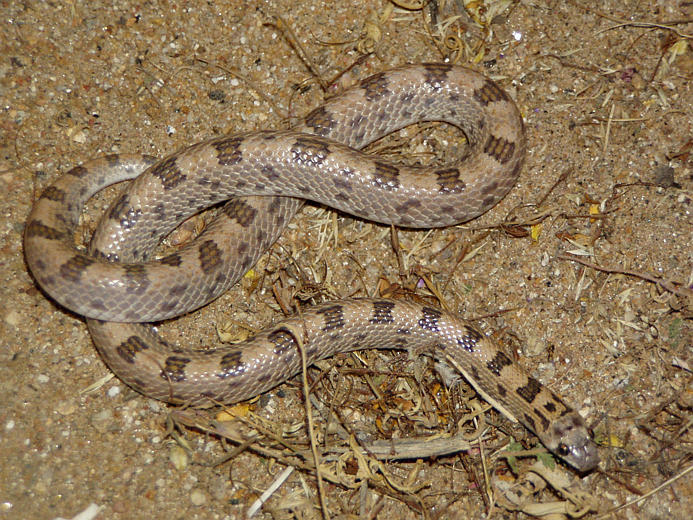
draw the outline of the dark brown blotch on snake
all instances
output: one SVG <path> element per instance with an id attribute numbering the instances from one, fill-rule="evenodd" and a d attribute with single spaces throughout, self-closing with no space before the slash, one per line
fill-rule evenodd
<path id="1" fill-rule="evenodd" d="M 164 190 L 171 190 L 177 186 L 186 179 L 187 176 L 180 170 L 175 157 L 171 157 L 151 167 L 151 175 L 161 180 Z"/>
<path id="2" fill-rule="evenodd" d="M 245 364 L 242 360 L 242 351 L 235 351 L 224 355 L 221 360 L 220 367 L 221 372 L 217 374 L 217 377 L 224 379 L 230 377 L 235 377 L 243 373 L 247 368 Z"/>
<path id="3" fill-rule="evenodd" d="M 149 348 L 145 341 L 143 341 L 139 336 L 130 336 L 127 340 L 123 342 L 117 347 L 117 351 L 121 358 L 125 360 L 128 363 L 134 363 L 138 353 L 143 351 Z"/>
<path id="4" fill-rule="evenodd" d="M 324 317 L 324 324 L 322 328 L 323 331 L 330 331 L 344 327 L 345 323 L 344 318 L 344 312 L 341 305 L 332 305 L 321 310 L 320 312 Z"/>
<path id="5" fill-rule="evenodd" d="M 160 263 L 167 265 L 171 267 L 177 267 L 181 265 L 182 261 L 181 256 L 177 253 L 173 253 L 160 259 Z"/>
<path id="6" fill-rule="evenodd" d="M 214 240 L 205 240 L 199 247 L 199 261 L 201 270 L 207 275 L 209 275 L 221 268 L 222 264 L 222 254 L 220 249 Z"/>
<path id="7" fill-rule="evenodd" d="M 534 415 L 540 420 L 542 431 L 545 431 L 549 429 L 550 423 L 548 419 L 546 417 L 541 411 L 536 408 L 534 408 Z"/>
<path id="8" fill-rule="evenodd" d="M 490 135 L 484 147 L 484 152 L 495 159 L 502 164 L 505 164 L 511 160 L 514 156 L 515 143 L 508 141 L 504 138 L 500 138 Z"/>
<path id="9" fill-rule="evenodd" d="M 267 340 L 273 345 L 273 353 L 278 356 L 282 355 L 289 349 L 295 347 L 295 341 L 293 335 L 288 329 L 282 327 L 269 333 Z"/>
<path id="10" fill-rule="evenodd" d="M 487 106 L 491 103 L 502 101 L 508 101 L 509 98 L 505 92 L 494 82 L 490 80 L 487 80 L 482 87 L 474 92 L 474 97 L 485 106 Z"/>
<path id="11" fill-rule="evenodd" d="M 529 377 L 527 384 L 516 389 L 516 393 L 529 403 L 533 403 L 537 395 L 541 392 L 542 388 L 541 384 L 537 380 L 533 378 Z"/>
<path id="12" fill-rule="evenodd" d="M 510 366 L 513 364 L 509 357 L 504 353 L 502 351 L 498 351 L 492 360 L 488 362 L 487 366 L 490 371 L 497 376 L 500 376 L 501 372 L 504 367 Z"/>
<path id="13" fill-rule="evenodd" d="M 26 226 L 25 235 L 33 238 L 35 237 L 50 240 L 63 240 L 66 234 L 52 227 L 48 226 L 37 220 L 33 220 Z"/>
<path id="14" fill-rule="evenodd" d="M 473 353 L 477 344 L 478 344 L 479 340 L 474 337 L 475 336 L 467 335 L 456 339 L 456 341 L 458 346 L 467 352 Z"/>
<path id="15" fill-rule="evenodd" d="M 333 119 L 331 115 L 324 106 L 322 106 L 315 109 L 304 118 L 305 123 L 315 134 L 324 136 L 328 134 L 332 128 L 336 126 L 337 122 Z"/>
<path id="16" fill-rule="evenodd" d="M 440 187 L 440 191 L 444 193 L 460 193 L 465 189 L 466 185 L 460 178 L 460 171 L 456 168 L 449 168 L 445 169 L 441 169 L 434 172 L 437 177 L 437 181 Z"/>
<path id="17" fill-rule="evenodd" d="M 190 363 L 191 359 L 186 357 L 176 356 L 171 356 L 166 359 L 164 367 L 161 374 L 161 377 L 172 382 L 182 382 L 186 380 L 185 367 Z"/>
<path id="18" fill-rule="evenodd" d="M 41 197 L 55 202 L 65 202 L 66 195 L 65 191 L 55 186 L 50 186 L 45 189 L 41 195 Z"/>
<path id="19" fill-rule="evenodd" d="M 436 91 L 440 91 L 447 80 L 448 75 L 452 69 L 452 66 L 448 64 L 424 64 L 425 76 L 425 83 L 427 84 Z"/>
<path id="20" fill-rule="evenodd" d="M 295 161 L 305 163 L 309 163 L 316 166 L 321 166 L 330 154 L 330 149 L 328 144 L 316 138 L 306 136 L 306 137 L 298 137 L 293 148 L 292 146 L 291 152 Z"/>
<path id="21" fill-rule="evenodd" d="M 257 209 L 256 209 L 242 199 L 237 198 L 228 203 L 224 206 L 223 211 L 229 218 L 236 221 L 241 227 L 246 228 L 250 226 L 257 216 Z"/>
<path id="22" fill-rule="evenodd" d="M 364 97 L 369 101 L 376 101 L 389 93 L 388 88 L 388 80 L 385 73 L 377 73 L 362 81 L 360 85 L 364 92 Z"/>
<path id="23" fill-rule="evenodd" d="M 418 321 L 419 326 L 423 329 L 435 332 L 440 331 L 438 321 L 442 315 L 441 311 L 437 309 L 429 307 L 424 307 L 422 310 L 423 317 Z"/>
<path id="24" fill-rule="evenodd" d="M 242 160 L 242 156 L 241 147 L 244 141 L 244 138 L 239 136 L 233 136 L 220 139 L 212 143 L 212 146 L 216 149 L 218 153 L 217 157 L 219 164 L 226 166 L 231 166 L 240 163 Z"/>
<path id="25" fill-rule="evenodd" d="M 379 187 L 385 190 L 390 191 L 397 189 L 400 185 L 399 176 L 399 169 L 392 165 L 377 160 L 374 161 L 375 171 L 373 175 L 373 182 Z"/>
<path id="26" fill-rule="evenodd" d="M 83 255 L 76 255 L 61 266 L 59 271 L 62 278 L 70 282 L 77 282 L 81 277 L 87 268 L 95 263 L 95 259 L 90 258 Z"/>
<path id="27" fill-rule="evenodd" d="M 384 301 L 382 302 L 375 302 L 373 306 L 373 314 L 369 321 L 372 323 L 377 324 L 390 323 L 394 322 L 394 318 L 392 314 L 392 311 L 395 305 L 391 302 Z"/>

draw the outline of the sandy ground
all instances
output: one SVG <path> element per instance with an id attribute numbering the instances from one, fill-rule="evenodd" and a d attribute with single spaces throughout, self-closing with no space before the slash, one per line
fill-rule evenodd
<path id="1" fill-rule="evenodd" d="M 83 319 L 54 305 L 32 282 L 22 255 L 22 234 L 27 213 L 40 191 L 73 165 L 104 154 L 139 152 L 162 156 L 210 136 L 255 129 L 280 128 L 355 80 L 398 64 L 455 59 L 493 77 L 515 98 L 525 118 L 529 151 L 518 186 L 493 210 L 468 225 L 437 231 L 398 231 L 400 264 L 388 229 L 310 205 L 241 285 L 205 309 L 167 326 L 171 339 L 199 346 L 213 344 L 221 324 L 233 334 L 262 327 L 281 316 L 276 294 L 292 304 L 392 292 L 429 299 L 432 286 L 449 307 L 494 331 L 530 372 L 574 404 L 594 428 L 602 459 L 600 469 L 582 478 L 560 464 L 555 470 L 593 506 L 589 519 L 656 489 L 656 493 L 605 518 L 688 518 L 693 510 L 691 344 L 693 261 L 693 49 L 693 4 L 682 0 L 598 1 L 600 12 L 580 7 L 591 2 L 523 1 L 499 12 L 483 30 L 452 2 L 439 10 L 436 27 L 428 11 L 391 10 L 388 2 L 303 1 L 97 2 L 1 2 L 0 117 L 0 203 L 5 221 L 0 239 L 2 313 L 0 321 L 0 518 L 45 519 L 74 516 L 92 503 L 101 507 L 97 518 L 239 518 L 286 467 L 276 456 L 247 451 L 224 460 L 234 445 L 196 429 L 169 429 L 171 408 L 138 395 L 113 378 L 93 348 Z M 475 449 L 419 462 L 384 463 L 360 486 L 353 455 L 339 470 L 343 483 L 325 482 L 324 495 L 331 518 L 521 518 L 502 491 L 525 480 L 534 456 L 518 459 L 515 474 L 497 451 L 514 439 L 527 448 L 537 447 L 536 437 L 491 410 L 485 412 L 487 427 Z M 320 402 L 342 404 L 336 411 L 344 427 L 383 439 L 453 432 L 452 406 L 425 359 L 411 362 L 404 353 L 364 352 L 355 357 L 340 356 L 310 371 Z M 253 418 L 303 449 L 307 441 L 299 379 L 252 404 Z M 257 518 L 318 518 L 314 472 L 296 467 Z M 427 150 L 441 155 L 446 131 L 428 125 L 403 131 L 379 148 L 411 162 Z M 553 483 L 525 499 L 531 507 L 566 500 Z M 86 212 L 85 229 L 92 228 L 106 202 L 100 198 Z M 318 419 L 318 441 L 344 444 Z M 587 262 L 614 270 L 603 272 L 562 258 L 570 252 Z M 262 440 L 279 454 L 277 442 Z M 362 59 L 356 48 L 374 53 Z"/>

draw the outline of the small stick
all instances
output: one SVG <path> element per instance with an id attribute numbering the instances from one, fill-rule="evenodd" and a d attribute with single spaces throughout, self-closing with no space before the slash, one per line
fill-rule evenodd
<path id="1" fill-rule="evenodd" d="M 631 505 L 639 503 L 663 489 L 669 486 L 693 470 L 693 465 L 691 465 L 677 475 L 671 478 L 642 496 L 634 499 L 608 511 L 596 518 L 603 518 L 610 516 L 614 513 Z"/>
<path id="2" fill-rule="evenodd" d="M 682 283 L 658 277 L 642 272 L 631 270 L 601 266 L 585 260 L 576 256 L 565 254 L 559 254 L 557 258 L 576 262 L 593 269 L 604 272 L 614 274 L 622 274 L 639 278 L 657 284 L 669 292 L 684 297 L 693 297 L 693 290 L 682 286 Z"/>
<path id="3" fill-rule="evenodd" d="M 251 506 L 248 510 L 246 516 L 248 518 L 252 518 L 262 506 L 270 497 L 286 480 L 294 470 L 293 466 L 288 466 L 277 477 L 267 490 L 265 490 L 262 494 Z"/>

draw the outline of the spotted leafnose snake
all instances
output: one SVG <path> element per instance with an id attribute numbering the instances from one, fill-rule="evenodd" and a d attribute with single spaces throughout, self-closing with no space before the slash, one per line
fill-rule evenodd
<path id="1" fill-rule="evenodd" d="M 591 470 L 598 462 L 597 451 L 582 417 L 554 393 L 527 374 L 490 339 L 465 320 L 431 306 L 386 299 L 354 299 L 322 303 L 272 327 L 239 345 L 203 351 L 167 345 L 146 322 L 170 318 L 204 305 L 229 289 L 277 238 L 306 198 L 371 221 L 415 228 L 448 226 L 472 219 L 496 204 L 514 186 L 524 158 L 525 142 L 522 119 L 512 99 L 492 81 L 468 69 L 444 64 L 426 64 L 403 67 L 375 74 L 313 111 L 292 131 L 266 131 L 219 137 L 190 146 L 158 162 L 146 156 L 108 156 L 70 170 L 44 191 L 27 220 L 24 245 L 27 262 L 38 284 L 60 304 L 88 318 L 88 325 L 99 352 L 115 374 L 134 389 L 157 399 L 200 406 L 244 400 L 280 384 L 300 369 L 299 343 L 305 348 L 309 363 L 340 352 L 368 348 L 390 348 L 429 353 L 455 367 L 492 404 L 536 433 L 546 447 L 580 470 Z M 466 158 L 444 167 L 405 167 L 356 151 L 384 135 L 419 121 L 444 121 L 460 128 L 470 143 Z M 73 234 L 86 200 L 107 185 L 135 178 L 102 217 L 88 253 L 75 249 Z M 184 249 L 155 260 L 149 259 L 160 240 L 189 216 L 222 201 L 228 201 L 215 222 Z"/>

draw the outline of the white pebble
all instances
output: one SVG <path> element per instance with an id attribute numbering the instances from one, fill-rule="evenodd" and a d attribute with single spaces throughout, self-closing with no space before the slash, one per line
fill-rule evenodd
<path id="1" fill-rule="evenodd" d="M 5 316 L 5 322 L 9 325 L 13 326 L 14 327 L 18 326 L 21 320 L 20 319 L 20 315 L 17 311 L 13 310 L 10 310 Z"/>
<path id="2" fill-rule="evenodd" d="M 197 506 L 201 506 L 205 504 L 207 500 L 206 494 L 202 491 L 198 489 L 194 489 L 191 493 L 190 498 L 193 505 Z"/>
<path id="3" fill-rule="evenodd" d="M 174 445 L 171 449 L 169 456 L 170 461 L 178 471 L 184 470 L 188 465 L 188 454 L 182 447 L 178 445 Z"/>

